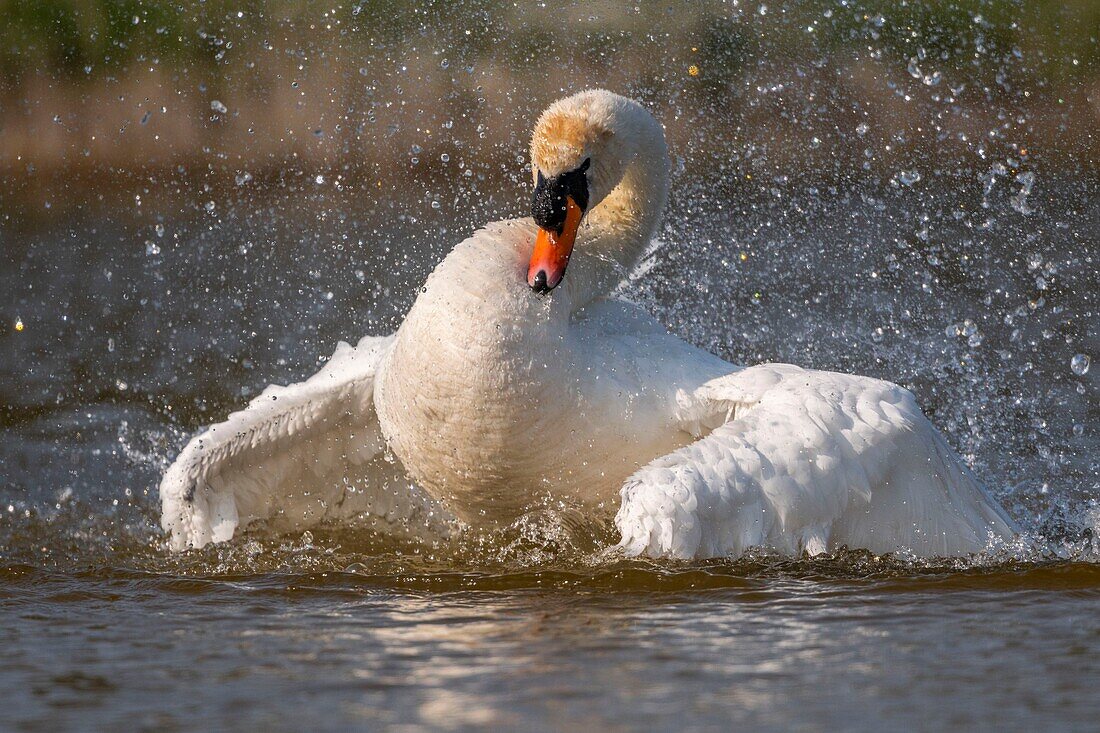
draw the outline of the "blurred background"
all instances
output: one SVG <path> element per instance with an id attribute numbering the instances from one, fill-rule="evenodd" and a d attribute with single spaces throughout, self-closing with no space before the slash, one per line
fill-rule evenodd
<path id="1" fill-rule="evenodd" d="M 249 184 L 301 185 L 320 175 L 360 190 L 360 200 L 380 198 L 377 186 L 420 179 L 402 195 L 430 202 L 432 177 L 487 176 L 520 180 L 532 115 L 561 94 L 598 85 L 641 98 L 662 118 L 679 159 L 719 170 L 732 180 L 756 174 L 833 182 L 870 176 L 885 181 L 920 163 L 941 174 L 984 161 L 1006 165 L 1007 180 L 1042 163 L 1093 174 L 1100 149 L 1095 131 L 1100 114 L 1100 5 L 1090 0 L 1051 1 L 975 0 L 912 2 L 869 1 L 632 3 L 360 2 L 330 4 L 285 1 L 197 2 L 50 0 L 35 2 L 4 0 L 0 36 L 0 158 L 7 215 L 25 221 L 145 193 L 195 204 L 195 188 L 221 190 Z"/>

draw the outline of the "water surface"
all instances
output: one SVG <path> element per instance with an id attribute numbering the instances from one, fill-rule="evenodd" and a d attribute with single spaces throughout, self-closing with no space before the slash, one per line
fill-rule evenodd
<path id="1" fill-rule="evenodd" d="M 401 286 L 432 267 L 435 243 L 408 226 L 348 252 L 332 245 L 362 224 L 354 217 L 322 237 L 276 215 L 169 221 L 164 228 L 180 236 L 155 254 L 118 244 L 153 227 L 121 217 L 11 236 L 3 291 L 25 330 L 5 333 L 2 548 L 0 586 L 6 727 L 21 730 L 72 728 L 335 730 L 384 724 L 446 728 L 653 728 L 852 729 L 1092 729 L 1100 709 L 1092 692 L 1100 676 L 1100 573 L 1091 537 L 1097 526 L 1095 369 L 1078 376 L 1069 361 L 1096 332 L 1079 320 L 1093 309 L 1091 254 L 1081 251 L 1094 189 L 1072 180 L 1058 183 L 1041 231 L 1022 253 L 1004 237 L 943 232 L 942 252 L 971 252 L 979 264 L 951 273 L 893 244 L 929 202 L 888 191 L 881 198 L 800 196 L 802 216 L 749 200 L 725 231 L 672 214 L 690 233 L 659 250 L 656 266 L 629 291 L 683 335 L 738 361 L 776 359 L 885 376 L 906 384 L 1042 549 L 1005 548 L 999 556 L 925 563 L 853 553 L 812 561 L 771 558 L 685 563 L 630 562 L 606 553 L 615 536 L 606 521 L 543 510 L 505 531 L 427 547 L 340 527 L 285 537 L 256 531 L 230 545 L 176 556 L 166 552 L 157 524 L 156 481 L 190 431 L 242 403 L 267 383 L 309 373 L 339 338 L 393 328 L 415 292 Z M 727 286 L 708 263 L 716 256 L 733 262 Z M 1057 286 L 1036 293 L 1033 280 L 1045 271 Z M 418 225 L 454 238 L 445 221 Z M 1027 223 L 1010 212 L 1002 234 Z M 396 248 L 407 254 L 395 268 L 384 266 Z M 961 333 L 969 319 L 984 338 Z M 893 252 L 912 259 L 891 270 Z"/>
<path id="2" fill-rule="evenodd" d="M 699 3 L 690 18 L 680 8 L 599 3 L 534 11 L 472 1 L 415 15 L 359 3 L 339 7 L 270 1 L 228 16 L 219 3 L 146 3 L 101 29 L 109 41 L 81 43 L 50 29 L 100 27 L 20 15 L 5 37 L 4 130 L 0 156 L 0 707 L 0 730 L 292 730 L 403 729 L 1096 730 L 1100 679 L 1100 366 L 1100 192 L 1094 131 L 1097 46 L 1090 3 Z M 806 561 L 767 556 L 688 563 L 628 561 L 607 550 L 616 540 L 608 519 L 541 505 L 516 526 L 429 545 L 397 540 L 356 525 L 278 536 L 259 527 L 226 545 L 172 556 L 159 529 L 157 481 L 190 434 L 243 405 L 267 385 L 311 375 L 340 341 L 395 331 L 433 265 L 483 222 L 525 213 L 530 196 L 525 134 L 541 108 L 564 91 L 600 85 L 640 98 L 665 124 L 673 156 L 673 195 L 646 273 L 621 288 L 679 336 L 739 364 L 779 361 L 881 377 L 903 385 L 1025 531 L 1020 542 L 979 557 L 924 562 L 852 552 Z"/>

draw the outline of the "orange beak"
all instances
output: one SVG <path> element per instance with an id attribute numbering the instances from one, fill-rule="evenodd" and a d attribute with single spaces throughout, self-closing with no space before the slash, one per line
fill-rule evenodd
<path id="1" fill-rule="evenodd" d="M 566 196 L 567 207 L 565 220 L 560 233 L 539 228 L 527 275 L 528 285 L 540 293 L 548 292 L 561 283 L 573 248 L 583 213 L 582 209 L 576 204 L 571 196 Z"/>

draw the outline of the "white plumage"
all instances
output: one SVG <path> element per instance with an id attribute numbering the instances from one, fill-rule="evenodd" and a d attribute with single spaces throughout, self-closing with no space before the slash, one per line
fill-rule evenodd
<path id="1" fill-rule="evenodd" d="M 650 463 L 626 481 L 616 522 L 628 553 L 682 558 L 738 555 L 753 547 L 767 547 L 787 554 L 816 553 L 847 546 L 885 553 L 905 549 L 924 556 L 954 556 L 983 551 L 993 537 L 1006 538 L 1012 535 L 1011 522 L 984 492 L 918 408 L 911 393 L 895 385 L 874 379 L 773 364 L 749 368 L 713 380 L 683 399 L 685 415 L 725 413 L 731 418 L 697 441 Z"/>
<path id="2" fill-rule="evenodd" d="M 230 539 L 237 528 L 260 518 L 279 528 L 303 528 L 320 522 L 369 517 L 389 527 L 443 529 L 451 518 L 486 524 L 509 521 L 544 498 L 581 505 L 594 513 L 613 513 L 625 553 L 677 558 L 736 556 L 753 547 L 811 555 L 843 546 L 883 553 L 902 549 L 922 556 L 970 554 L 1014 535 L 1014 526 L 921 413 L 909 391 L 880 380 L 774 364 L 739 368 L 670 335 L 640 307 L 607 297 L 646 253 L 668 190 L 668 162 L 661 127 L 642 107 L 619 96 L 596 90 L 558 101 L 540 119 L 531 142 L 534 168 L 547 179 L 578 169 L 585 172 L 590 201 L 562 285 L 547 295 L 536 294 L 526 283 L 536 228 L 530 219 L 494 223 L 456 247 L 437 268 L 396 335 L 342 345 L 319 373 L 301 384 L 269 388 L 245 409 L 193 439 L 166 474 L 161 484 L 162 522 L 176 550 Z"/>
<path id="3" fill-rule="evenodd" d="M 368 514 L 396 528 L 419 516 L 446 519 L 444 512 L 430 508 L 428 499 L 409 484 L 402 471 L 382 458 L 384 446 L 372 403 L 376 370 L 381 356 L 393 341 L 393 337 L 364 337 L 355 348 L 342 342 L 323 369 L 306 381 L 288 386 L 270 386 L 240 411 L 192 438 L 163 477 L 160 487 L 163 527 L 171 532 L 170 545 L 177 550 L 230 540 L 238 526 L 265 519 L 280 529 L 302 529 L 324 521 Z"/>

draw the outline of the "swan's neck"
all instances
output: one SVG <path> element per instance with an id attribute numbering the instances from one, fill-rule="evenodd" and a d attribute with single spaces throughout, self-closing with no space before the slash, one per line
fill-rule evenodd
<path id="1" fill-rule="evenodd" d="M 563 283 L 569 294 L 573 311 L 581 308 L 613 290 L 635 267 L 654 235 L 667 198 L 669 183 L 668 153 L 661 127 L 650 115 L 640 115 L 636 132 L 637 145 L 620 183 L 587 215 Z"/>

